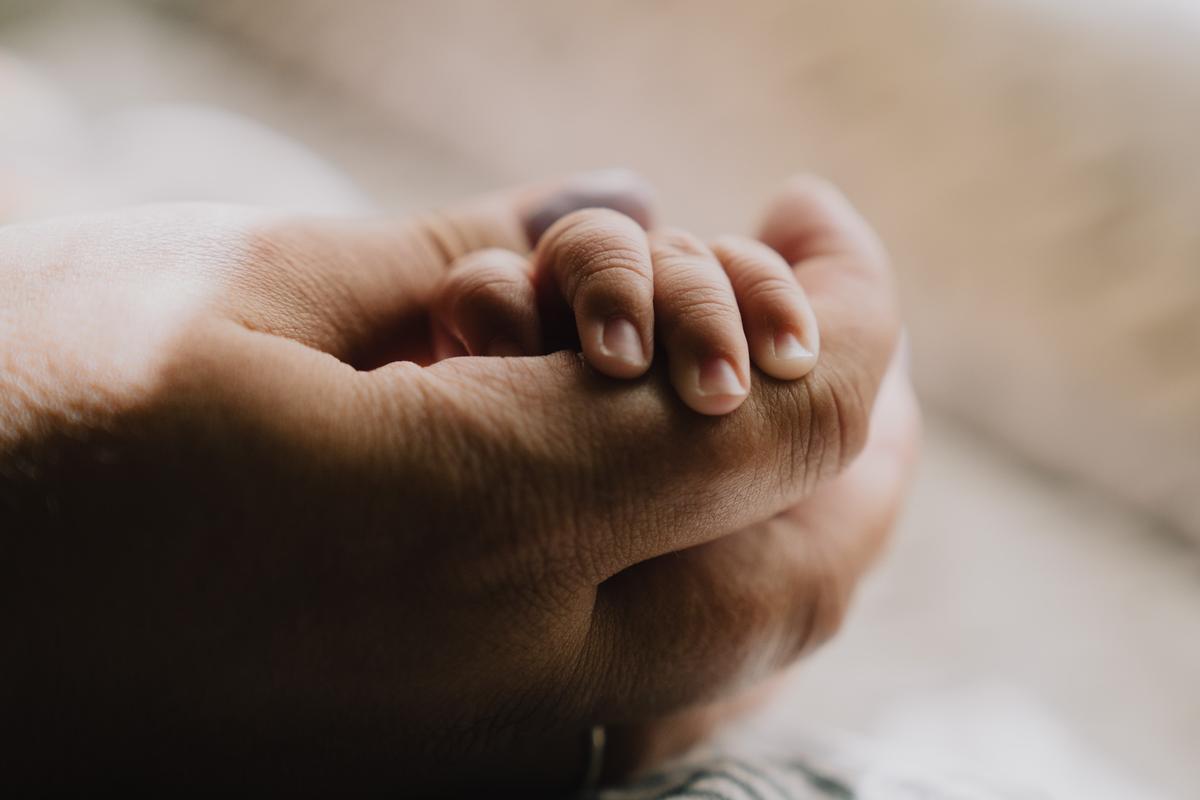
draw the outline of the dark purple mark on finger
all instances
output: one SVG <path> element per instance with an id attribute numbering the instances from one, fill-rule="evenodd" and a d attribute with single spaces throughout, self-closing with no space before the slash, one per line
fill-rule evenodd
<path id="1" fill-rule="evenodd" d="M 560 218 L 575 211 L 588 208 L 606 208 L 627 215 L 644 228 L 648 228 L 652 221 L 653 192 L 644 180 L 631 171 L 620 169 L 589 174 L 570 183 L 540 206 L 532 210 L 526 218 L 525 229 L 531 247 L 535 246 L 545 232 Z"/>

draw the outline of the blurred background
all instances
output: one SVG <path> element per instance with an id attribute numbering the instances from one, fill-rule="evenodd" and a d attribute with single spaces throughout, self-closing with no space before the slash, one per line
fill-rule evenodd
<path id="1" fill-rule="evenodd" d="M 890 553 L 864 588 L 841 636 L 806 663 L 758 725 L 768 733 L 796 724 L 869 736 L 1005 772 L 1063 797 L 1200 797 L 1200 79 L 1200 3 L 1181 0 L 792 0 L 563 3 L 542 2 L 311 0 L 89 2 L 0 0 L 0 223 L 67 211 L 155 200 L 226 199 L 333 211 L 426 209 L 476 192 L 586 168 L 627 165 L 659 187 L 664 220 L 706 234 L 752 230 L 760 206 L 788 174 L 812 170 L 838 181 L 883 234 L 900 272 L 916 380 L 928 417 L 925 458 L 912 501 Z"/>

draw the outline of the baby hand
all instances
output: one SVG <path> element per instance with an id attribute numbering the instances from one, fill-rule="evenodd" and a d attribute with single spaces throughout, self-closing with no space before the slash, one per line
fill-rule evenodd
<path id="1" fill-rule="evenodd" d="M 590 366 L 608 377 L 637 378 L 648 370 L 657 340 L 666 354 L 671 382 L 685 404 L 701 414 L 722 415 L 737 409 L 749 392 L 751 360 L 766 375 L 783 380 L 799 379 L 815 367 L 820 339 L 814 313 L 790 265 L 772 249 L 748 237 L 724 236 L 709 246 L 681 230 L 655 229 L 647 233 L 632 218 L 608 209 L 583 209 L 561 218 L 543 234 L 532 257 L 498 249 L 478 250 L 457 260 L 443 278 L 434 307 L 437 358 L 464 354 L 494 356 L 536 355 L 576 343 Z"/>

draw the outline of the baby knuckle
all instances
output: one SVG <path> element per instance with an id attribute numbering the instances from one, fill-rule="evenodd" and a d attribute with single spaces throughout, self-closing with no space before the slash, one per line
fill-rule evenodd
<path id="1" fill-rule="evenodd" d="M 770 307 L 793 303 L 799 291 L 796 282 L 788 276 L 771 273 L 760 273 L 743 278 L 741 296 L 748 305 Z"/>
<path id="2" fill-rule="evenodd" d="M 629 253 L 613 252 L 603 259 L 598 259 L 588 270 L 575 274 L 566 286 L 567 296 L 577 309 L 586 313 L 603 313 L 604 308 L 612 306 L 649 305 L 652 301 L 653 286 L 651 279 Z"/>
<path id="3" fill-rule="evenodd" d="M 605 286 L 614 283 L 629 283 L 634 285 L 651 286 L 651 278 L 650 273 L 640 253 L 632 249 L 614 245 L 603 252 L 592 257 L 583 265 L 578 274 L 581 289 Z"/>
<path id="4" fill-rule="evenodd" d="M 604 250 L 614 242 L 631 242 L 645 236 L 632 220 L 617 212 L 606 209 L 584 209 L 567 215 L 554 225 L 545 238 L 543 249 L 560 259 L 587 257 Z"/>
<path id="5" fill-rule="evenodd" d="M 524 261 L 522 257 L 514 251 L 499 247 L 484 247 L 468 254 L 459 259 L 457 263 L 463 265 L 489 267 L 487 266 L 515 264 Z"/>
<path id="6" fill-rule="evenodd" d="M 753 274 L 764 270 L 775 271 L 791 269 L 777 252 L 759 240 L 739 235 L 723 235 L 713 242 L 712 248 L 730 273 L 736 275 Z"/>
<path id="7" fill-rule="evenodd" d="M 641 280 L 647 280 L 650 275 L 649 259 L 644 242 L 644 235 L 634 222 L 616 212 L 600 209 L 589 209 L 572 214 L 560 221 L 548 235 L 549 243 L 545 249 L 557 273 L 567 282 L 575 278 L 615 268 L 628 270 Z"/>
<path id="8" fill-rule="evenodd" d="M 698 274 L 703 274 L 696 258 L 688 254 L 673 250 L 669 251 L 656 250 L 654 254 L 653 270 L 656 283 L 664 293 L 669 296 L 674 289 L 696 284 Z"/>
<path id="9" fill-rule="evenodd" d="M 463 255 L 453 262 L 446 274 L 448 279 L 461 279 L 481 272 L 490 280 L 501 279 L 512 280 L 514 276 L 526 273 L 523 268 L 524 260 L 521 256 L 511 251 L 500 248 L 486 248 Z"/>
<path id="10" fill-rule="evenodd" d="M 519 284 L 509 275 L 497 269 L 482 269 L 459 277 L 454 288 L 455 305 L 456 311 L 469 313 L 495 310 L 506 307 L 513 296 L 519 289 Z"/>
<path id="11" fill-rule="evenodd" d="M 679 287 L 670 292 L 664 302 L 664 313 L 676 323 L 691 324 L 700 324 L 735 319 L 737 315 L 737 309 L 728 293 L 718 286 L 701 285 Z"/>
<path id="12" fill-rule="evenodd" d="M 679 254 L 695 256 L 706 256 L 711 254 L 709 248 L 690 232 L 676 228 L 667 228 L 654 232 L 653 245 L 657 254 L 661 253 L 665 255 L 674 254 Z"/>

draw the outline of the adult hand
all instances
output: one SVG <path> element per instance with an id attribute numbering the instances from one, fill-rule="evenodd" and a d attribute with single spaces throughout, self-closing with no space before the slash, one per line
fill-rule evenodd
<path id="1" fill-rule="evenodd" d="M 224 207 L 164 207 L 0 229 L 0 291 L 5 354 L 0 379 L 4 623 L 17 649 L 2 661 L 3 728 L 16 781 L 222 782 L 340 788 L 353 784 L 451 789 L 477 781 L 569 786 L 582 768 L 582 733 L 593 723 L 642 722 L 727 692 L 794 659 L 820 632 L 803 558 L 746 559 L 760 581 L 718 581 L 728 535 L 790 508 L 850 462 L 866 440 L 870 412 L 896 338 L 897 323 L 887 268 L 878 246 L 841 198 L 807 184 L 787 192 L 777 249 L 797 267 L 822 329 L 822 362 L 805 379 L 783 384 L 756 374 L 752 395 L 737 413 L 714 420 L 686 410 L 659 369 L 632 385 L 598 377 L 566 352 L 538 358 L 454 359 L 425 367 L 391 358 L 428 356 L 420 336 L 432 286 L 453 258 L 484 246 L 523 250 L 546 220 L 583 205 L 617 205 L 641 216 L 637 193 L 540 188 L 492 197 L 451 212 L 402 223 L 282 219 Z"/>
<path id="2" fill-rule="evenodd" d="M 726 628 L 737 626 L 739 610 L 780 606 L 793 609 L 793 635 L 805 636 L 808 648 L 816 646 L 837 632 L 859 579 L 881 550 L 898 517 L 916 461 L 920 426 L 919 410 L 900 357 L 896 357 L 884 382 L 874 411 L 867 445 L 845 472 L 822 485 L 795 506 L 765 522 L 691 550 L 632 568 L 630 577 L 653 590 L 678 587 L 680 580 L 665 580 L 648 573 L 663 571 L 685 574 L 690 593 L 686 599 L 663 597 L 647 605 L 691 603 L 697 628 L 716 615 L 727 620 Z M 789 659 L 776 659 L 779 673 L 724 695 L 645 722 L 609 727 L 604 769 L 609 779 L 619 778 L 651 768 L 682 753 L 774 698 L 791 675 L 784 671 Z"/>

